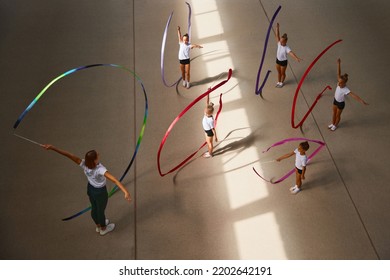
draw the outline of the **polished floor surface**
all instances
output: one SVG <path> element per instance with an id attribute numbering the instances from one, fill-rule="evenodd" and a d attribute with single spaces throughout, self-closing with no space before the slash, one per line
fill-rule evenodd
<path id="1" fill-rule="evenodd" d="M 188 7 L 184 1 L 130 0 L 106 1 L 1 0 L 0 5 L 0 44 L 1 140 L 0 259 L 336 259 L 390 259 L 390 202 L 389 180 L 390 96 L 387 89 L 390 1 L 286 0 L 190 0 L 192 42 L 204 46 L 191 51 L 191 89 L 185 89 L 180 85 L 166 88 L 161 79 L 161 51 L 163 34 L 169 15 L 174 11 L 167 35 L 164 59 L 164 77 L 170 84 L 180 77 L 177 55 L 177 25 L 187 32 Z M 89 212 L 65 223 L 61 219 L 85 208 L 89 204 L 86 192 L 86 180 L 80 168 L 64 157 L 15 136 L 14 132 L 39 143 L 50 143 L 82 157 L 89 149 L 98 149 L 101 161 L 115 177 L 120 177 L 131 159 L 143 121 L 145 102 L 141 86 L 131 73 L 112 67 L 95 67 L 76 72 L 57 81 L 47 90 L 14 131 L 13 126 L 18 117 L 49 82 L 63 73 L 76 67 L 100 63 L 122 65 L 134 71 L 144 84 L 149 107 L 145 133 L 135 161 L 123 182 L 134 198 L 130 205 L 120 192 L 111 197 L 106 212 L 111 221 L 117 224 L 115 231 L 103 237 L 96 234 Z M 163 177 L 159 175 L 156 162 L 159 145 L 169 126 L 179 113 L 198 96 L 225 79 L 229 67 L 233 70 L 232 79 L 209 96 L 218 109 L 218 95 L 223 93 L 223 109 L 217 125 L 219 140 L 215 157 L 209 160 L 202 157 L 203 148 L 185 167 Z M 203 99 L 179 120 L 168 137 L 161 155 L 161 167 L 164 173 L 174 167 L 203 143 L 204 136 L 201 125 L 204 103 Z M 275 179 L 282 176 L 294 166 L 294 159 L 290 158 L 278 163 L 271 160 L 295 149 L 299 142 L 289 142 L 262 153 L 266 148 L 281 140 L 294 137 L 320 140 L 327 144 L 308 165 L 302 193 L 291 195 L 289 189 L 294 183 L 293 176 L 276 185 L 265 182 L 254 173 L 253 168 L 266 177 Z M 270 21 L 279 4 L 281 8 L 273 27 L 279 22 L 281 33 L 288 33 L 288 46 L 303 60 L 299 63 L 290 57 L 285 87 L 275 88 L 277 77 L 275 66 L 276 42 L 271 31 L 260 79 L 264 79 L 267 69 L 272 71 L 260 97 L 255 94 L 256 80 Z M 349 88 L 370 104 L 365 106 L 348 97 L 339 128 L 332 133 L 327 127 L 331 120 L 333 96 L 337 80 L 337 58 L 341 60 L 342 71 L 349 74 Z M 301 128 L 293 129 L 290 124 L 293 99 L 299 82 L 310 65 L 325 48 L 338 39 L 343 39 L 321 57 L 304 80 L 296 103 L 295 122 L 300 121 L 319 93 L 329 84 L 333 89 L 325 92 Z M 318 147 L 312 142 L 309 154 Z"/>

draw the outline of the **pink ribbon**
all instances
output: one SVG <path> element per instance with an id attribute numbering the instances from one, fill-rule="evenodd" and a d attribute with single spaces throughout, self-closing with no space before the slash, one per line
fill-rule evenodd
<path id="1" fill-rule="evenodd" d="M 308 158 L 308 164 L 312 158 L 325 146 L 325 143 L 319 140 L 316 140 L 304 138 L 289 138 L 275 143 L 271 146 L 264 150 L 263 153 L 268 152 L 271 148 L 282 145 L 289 142 L 296 141 L 305 141 L 312 142 L 316 143 L 320 145 Z M 254 167 L 253 166 L 253 171 L 261 178 L 266 181 L 272 184 L 276 184 L 281 182 L 287 178 L 292 174 L 295 172 L 295 167 L 283 176 L 275 181 L 269 180 L 265 178 L 258 173 Z"/>

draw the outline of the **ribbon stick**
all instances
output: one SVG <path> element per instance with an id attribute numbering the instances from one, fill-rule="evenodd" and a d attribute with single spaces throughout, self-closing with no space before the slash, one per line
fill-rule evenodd
<path id="1" fill-rule="evenodd" d="M 266 164 L 275 162 L 277 160 L 271 160 L 267 161 L 259 162 L 262 164 Z"/>
<path id="2" fill-rule="evenodd" d="M 185 113 L 192 108 L 195 104 L 215 90 L 223 85 L 228 81 L 229 81 L 232 75 L 232 69 L 229 69 L 228 75 L 227 79 L 221 82 L 215 86 L 209 89 L 204 93 L 198 97 L 193 101 L 176 117 L 167 130 L 160 144 L 157 155 L 157 164 L 159 173 L 162 177 L 177 170 L 189 161 L 193 157 L 194 157 L 196 153 L 206 145 L 206 141 L 194 152 L 186 158 L 180 163 L 178 165 L 167 172 L 163 173 L 161 169 L 160 158 L 162 150 L 169 135 L 174 126 Z M 215 125 L 216 125 L 219 115 L 222 109 L 222 94 L 220 94 L 219 105 L 220 105 L 215 120 Z"/>
<path id="3" fill-rule="evenodd" d="M 257 76 L 255 92 L 257 96 L 262 94 L 262 90 L 265 85 L 266 82 L 271 71 L 269 69 L 266 74 L 266 75 L 262 84 L 259 89 L 259 83 L 260 75 L 264 61 L 268 43 L 269 38 L 271 29 L 273 25 L 273 23 L 276 17 L 281 9 L 281 6 L 279 6 L 275 12 L 271 20 L 269 25 L 265 42 L 263 52 L 261 61 Z"/>
<path id="4" fill-rule="evenodd" d="M 324 92 L 328 89 L 328 90 L 332 90 L 332 89 L 329 85 L 325 87 L 321 93 L 319 93 L 315 100 L 307 112 L 299 123 L 295 127 L 293 124 L 293 128 L 296 128 L 302 126 L 302 125 L 308 116 L 312 111 L 315 106 L 320 98 L 321 98 Z M 295 111 L 296 101 L 297 98 L 295 97 L 294 96 L 293 109 Z M 295 112 L 291 115 L 294 116 L 295 114 Z"/>
<path id="5" fill-rule="evenodd" d="M 18 118 L 14 125 L 14 132 L 27 114 L 33 107 L 48 89 L 56 82 L 64 77 L 76 72 L 82 70 L 94 67 L 112 67 L 120 69 L 125 71 L 133 75 L 142 88 L 145 100 L 145 108 L 143 122 L 138 138 L 135 150 L 129 163 L 119 180 L 122 181 L 127 174 L 133 163 L 139 150 L 140 144 L 143 138 L 148 114 L 148 101 L 146 91 L 142 81 L 133 71 L 123 66 L 115 64 L 93 64 L 91 65 L 83 66 L 76 68 L 70 70 L 62 74 L 54 79 L 47 85 L 44 88 L 34 99 Z M 63 219 L 61 220 L 66 221 L 77 217 L 91 209 L 90 206 L 83 210 L 69 217 Z M 114 186 L 114 187 L 109 193 L 109 198 L 118 190 L 118 186 Z M 27 140 L 27 138 L 17 135 L 15 132 L 14 135 L 23 138 Z M 40 144 L 28 139 L 28 141 L 35 143 L 40 145 Z"/>
<path id="6" fill-rule="evenodd" d="M 325 143 L 319 140 L 316 140 L 304 138 L 289 138 L 275 143 L 262 152 L 264 153 L 267 152 L 272 148 L 289 142 L 296 141 L 305 141 L 312 142 L 316 143 L 320 145 L 313 153 L 309 155 L 307 162 L 309 163 L 312 158 L 325 146 Z M 272 184 L 276 184 L 281 182 L 287 178 L 295 172 L 295 168 L 294 168 L 288 172 L 283 176 L 275 181 L 269 180 L 265 178 L 258 173 L 254 167 L 253 166 L 253 171 L 261 178 L 266 181 Z"/>
<path id="7" fill-rule="evenodd" d="M 29 142 L 37 145 L 41 146 L 43 145 L 39 143 L 28 138 L 22 136 L 15 133 L 13 135 L 20 138 L 25 140 Z"/>
<path id="8" fill-rule="evenodd" d="M 172 11 L 167 21 L 163 36 L 162 42 L 161 53 L 161 72 L 162 80 L 165 86 L 167 87 L 171 87 L 175 85 L 180 81 L 181 77 L 175 82 L 171 84 L 168 84 L 168 82 L 166 82 L 164 73 L 165 71 L 164 62 L 164 58 L 166 42 L 169 26 L 174 12 Z M 191 7 L 189 3 L 187 1 L 186 3 L 187 5 L 189 10 L 188 21 L 188 28 L 189 40 L 191 40 Z"/>
<path id="9" fill-rule="evenodd" d="M 330 45 L 318 55 L 315 59 L 309 66 L 306 70 L 300 81 L 298 85 L 295 93 L 292 107 L 291 120 L 291 124 L 293 128 L 296 128 L 301 127 L 304 122 L 313 109 L 317 102 L 321 97 L 324 91 L 327 89 L 331 90 L 332 89 L 329 85 L 325 87 L 325 89 L 319 94 L 314 102 L 302 120 L 296 125 L 294 120 L 295 118 L 295 111 L 298 94 L 301 87 L 306 77 L 313 67 L 318 60 L 332 47 L 338 43 L 342 41 L 341 39 L 336 41 Z"/>

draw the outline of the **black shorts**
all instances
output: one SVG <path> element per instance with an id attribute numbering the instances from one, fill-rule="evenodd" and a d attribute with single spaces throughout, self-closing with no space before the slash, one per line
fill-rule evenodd
<path id="1" fill-rule="evenodd" d="M 333 104 L 337 106 L 338 109 L 343 110 L 345 107 L 345 102 L 338 102 L 335 98 Z"/>
<path id="2" fill-rule="evenodd" d="M 187 65 L 185 64 L 190 64 L 190 59 L 185 59 L 183 60 L 179 60 L 180 64 Z"/>
<path id="3" fill-rule="evenodd" d="M 213 130 L 211 129 L 209 130 L 205 130 L 205 134 L 206 133 L 208 137 L 213 137 L 214 135 Z"/>
<path id="4" fill-rule="evenodd" d="M 276 60 L 276 64 L 281 65 L 279 66 L 286 67 L 288 64 L 288 60 L 280 61 L 277 59 Z"/>
<path id="5" fill-rule="evenodd" d="M 302 170 L 296 167 L 297 172 L 300 174 L 302 174 Z"/>

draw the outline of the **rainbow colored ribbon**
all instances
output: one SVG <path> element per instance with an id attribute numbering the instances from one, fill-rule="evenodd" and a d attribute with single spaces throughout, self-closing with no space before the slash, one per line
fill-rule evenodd
<path id="1" fill-rule="evenodd" d="M 275 12 L 271 20 L 269 25 L 265 42 L 263 52 L 261 61 L 257 76 L 256 85 L 255 91 L 256 95 L 261 95 L 263 87 L 264 87 L 269 75 L 271 72 L 272 71 L 268 70 L 265 77 L 263 82 L 259 89 L 259 83 L 260 75 L 264 61 L 268 43 L 269 38 L 271 29 L 273 25 L 273 23 L 276 17 L 281 9 L 281 6 L 279 6 Z"/>
<path id="2" fill-rule="evenodd" d="M 325 146 L 325 143 L 319 140 L 316 140 L 304 138 L 288 138 L 281 141 L 275 143 L 262 152 L 264 153 L 267 152 L 272 148 L 289 142 L 296 141 L 305 141 L 312 142 L 316 143 L 320 145 L 308 158 L 308 164 L 312 158 Z M 272 184 L 276 184 L 281 182 L 287 178 L 295 172 L 295 167 L 283 176 L 275 181 L 269 180 L 265 178 L 258 173 L 254 167 L 253 166 L 253 171 L 261 178 L 266 181 Z"/>
<path id="3" fill-rule="evenodd" d="M 157 164 L 159 173 L 162 177 L 177 170 L 189 161 L 193 157 L 194 157 L 196 153 L 206 145 L 205 141 L 200 147 L 200 148 L 187 157 L 180 163 L 176 166 L 167 172 L 163 173 L 161 169 L 160 160 L 161 153 L 167 139 L 171 131 L 175 125 L 184 114 L 189 110 L 198 102 L 205 97 L 218 88 L 223 85 L 228 81 L 229 81 L 232 75 L 232 69 L 229 69 L 228 75 L 227 79 L 221 82 L 215 86 L 209 89 L 204 93 L 198 97 L 187 106 L 173 121 L 167 130 L 160 144 L 157 155 Z M 219 115 L 222 109 L 222 94 L 220 94 L 219 104 L 220 104 L 215 120 L 215 125 L 216 125 Z"/>
<path id="4" fill-rule="evenodd" d="M 76 68 L 70 70 L 62 74 L 54 79 L 48 84 L 44 88 L 34 99 L 18 118 L 14 125 L 14 131 L 17 128 L 26 115 L 33 107 L 47 90 L 55 83 L 59 80 L 69 75 L 79 71 L 94 67 L 103 67 L 105 66 L 110 67 L 114 67 L 128 72 L 132 74 L 140 84 L 142 88 L 145 100 L 145 108 L 143 122 L 138 138 L 135 150 L 129 163 L 119 180 L 122 181 L 127 174 L 133 163 L 135 159 L 139 149 L 142 140 L 144 135 L 148 113 L 148 101 L 146 91 L 141 79 L 131 70 L 123 66 L 115 64 L 93 64 L 91 65 L 83 66 Z M 67 221 L 79 216 L 84 213 L 90 210 L 92 206 L 90 206 L 73 215 L 61 220 Z M 118 186 L 115 185 L 108 195 L 110 197 L 119 189 Z"/>
<path id="5" fill-rule="evenodd" d="M 299 91 L 306 77 L 311 70 L 312 68 L 319 59 L 332 47 L 336 44 L 342 41 L 341 39 L 336 41 L 330 45 L 318 55 L 315 59 L 309 66 L 306 70 L 300 81 L 298 85 L 295 93 L 292 107 L 291 120 L 291 124 L 293 128 L 297 128 L 301 126 L 304 122 L 313 109 L 317 102 L 322 96 L 322 95 L 326 89 L 332 90 L 330 89 L 332 89 L 329 85 L 324 88 L 324 89 L 317 97 L 302 120 L 296 125 L 295 124 L 294 117 L 295 119 L 295 113 L 296 103 Z"/>
<path id="6" fill-rule="evenodd" d="M 162 80 L 165 86 L 170 87 L 174 86 L 175 85 L 180 81 L 181 77 L 175 82 L 171 84 L 169 84 L 166 82 L 164 73 L 165 71 L 164 62 L 164 58 L 166 42 L 167 35 L 169 26 L 174 12 L 172 11 L 168 19 L 164 32 L 162 41 L 161 54 L 161 72 Z M 189 10 L 188 21 L 188 31 L 189 39 L 193 39 L 191 37 L 191 7 L 189 3 L 187 1 L 186 3 L 187 5 Z"/>

